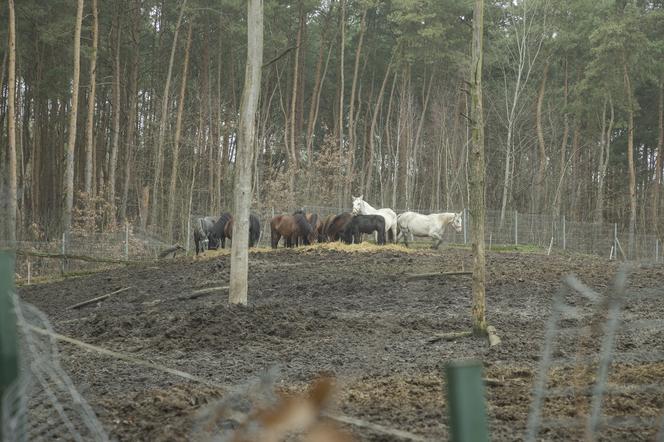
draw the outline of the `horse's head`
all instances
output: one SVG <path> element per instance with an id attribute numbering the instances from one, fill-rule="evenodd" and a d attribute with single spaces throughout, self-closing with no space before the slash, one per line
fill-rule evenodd
<path id="1" fill-rule="evenodd" d="M 353 197 L 352 195 L 353 201 L 352 215 L 356 215 L 361 214 L 363 210 L 363 205 L 364 201 L 363 199 L 363 195 L 358 196 L 360 197 Z"/>
<path id="2" fill-rule="evenodd" d="M 454 214 L 454 218 L 453 219 L 452 224 L 456 232 L 459 233 L 463 231 L 462 215 L 462 211 Z"/>

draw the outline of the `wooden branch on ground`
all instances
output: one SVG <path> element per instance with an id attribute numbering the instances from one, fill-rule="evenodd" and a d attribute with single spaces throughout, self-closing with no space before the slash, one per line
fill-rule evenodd
<path id="1" fill-rule="evenodd" d="M 228 290 L 230 286 L 218 286 L 202 289 L 197 290 L 188 295 L 183 296 L 176 298 L 179 300 L 188 300 L 195 299 L 206 296 L 224 290 Z"/>
<path id="2" fill-rule="evenodd" d="M 158 257 L 160 258 L 164 258 L 171 253 L 175 254 L 178 250 L 184 250 L 184 248 L 178 244 L 176 244 L 172 246 L 165 249 L 159 253 Z"/>
<path id="3" fill-rule="evenodd" d="M 443 277 L 459 275 L 472 275 L 472 272 L 468 271 L 455 271 L 453 272 L 443 272 L 416 274 L 408 274 L 406 275 L 409 280 L 428 279 L 430 278 Z"/>
<path id="4" fill-rule="evenodd" d="M 454 332 L 444 333 L 437 334 L 426 342 L 430 343 L 434 343 L 442 340 L 447 341 L 453 341 L 459 338 L 469 337 L 472 336 L 472 331 L 462 331 L 458 332 Z"/>
<path id="5" fill-rule="evenodd" d="M 106 299 L 113 295 L 123 292 L 130 289 L 132 287 L 127 287 L 120 289 L 108 294 L 107 294 L 87 300 L 76 304 L 69 307 L 68 309 L 77 309 Z"/>

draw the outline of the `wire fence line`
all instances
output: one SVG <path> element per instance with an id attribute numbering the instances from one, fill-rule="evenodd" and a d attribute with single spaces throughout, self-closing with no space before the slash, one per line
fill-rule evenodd
<path id="1" fill-rule="evenodd" d="M 21 301 L 15 293 L 10 293 L 17 324 L 19 356 L 19 377 L 3 395 L 0 420 L 2 440 L 14 441 L 68 440 L 105 442 L 109 440 L 107 433 L 90 406 L 60 364 L 60 355 L 56 341 L 48 335 L 34 333 L 34 328 L 54 331 L 45 314 L 30 304 Z"/>
<path id="2" fill-rule="evenodd" d="M 664 321 L 644 319 L 629 312 L 639 304 L 641 309 L 648 311 L 648 303 L 658 303 L 662 291 L 640 291 L 637 297 L 626 291 L 629 267 L 623 264 L 606 295 L 598 294 L 572 276 L 566 276 L 560 289 L 554 297 L 552 310 L 545 328 L 544 343 L 535 378 L 525 438 L 526 442 L 538 440 L 540 432 L 546 429 L 550 437 L 558 431 L 565 432 L 565 438 L 593 440 L 607 437 L 608 432 L 618 430 L 627 431 L 634 430 L 660 442 L 664 440 L 664 379 L 649 375 L 638 377 L 635 373 L 652 371 L 653 364 L 664 365 L 664 348 L 653 339 L 664 332 Z M 629 414 L 634 408 L 616 406 L 628 396 L 657 408 L 655 413 L 641 411 L 639 416 Z M 572 410 L 565 410 L 565 404 L 571 404 Z M 633 347 L 643 350 L 625 351 Z"/>
<path id="3" fill-rule="evenodd" d="M 555 217 L 549 215 L 531 214 L 523 214 L 516 211 L 507 212 L 502 222 L 499 210 L 488 210 L 486 216 L 485 240 L 490 250 L 494 246 L 533 246 L 546 250 L 563 250 L 571 252 L 593 255 L 614 259 L 619 258 L 637 261 L 663 262 L 662 243 L 656 235 L 636 234 L 631 252 L 628 249 L 628 232 L 619 229 L 617 224 L 605 224 L 568 221 L 565 216 Z M 252 211 L 261 221 L 261 240 L 258 246 L 269 246 L 270 220 L 277 215 L 291 213 L 298 208 L 308 212 L 317 213 L 322 219 L 329 215 L 352 211 L 350 206 L 332 206 L 305 205 L 295 208 L 262 207 Z M 447 211 L 463 212 L 463 232 L 457 234 L 452 228 L 446 229 L 443 242 L 458 244 L 470 244 L 470 235 L 468 229 L 468 209 L 452 208 Z M 189 225 L 193 226 L 197 219 L 206 216 L 202 214 L 192 215 Z M 432 212 L 427 209 L 408 209 L 426 215 Z M 396 209 L 396 213 L 404 213 L 407 209 Z M 191 227 L 188 231 L 188 237 L 192 236 Z M 186 249 L 191 250 L 192 244 Z"/>
<path id="4" fill-rule="evenodd" d="M 630 254 L 627 233 L 619 230 L 617 224 L 599 224 L 567 221 L 565 217 L 508 212 L 501 223 L 500 211 L 488 210 L 484 237 L 490 251 L 494 246 L 533 246 L 549 252 L 553 250 L 580 253 L 615 259 L 619 258 L 637 261 L 663 262 L 661 241 L 654 235 L 636 234 Z M 128 224 L 118 231 L 105 233 L 76 232 L 48 241 L 23 241 L 15 243 L 0 240 L 0 248 L 8 248 L 40 254 L 84 256 L 100 260 L 109 259 L 132 261 L 157 258 L 160 251 L 172 246 L 171 242 L 156 233 Z M 31 282 L 32 278 L 64 273 L 97 270 L 110 267 L 112 263 L 100 263 L 61 259 L 54 259 L 44 256 L 17 256 L 16 273 L 20 280 Z M 350 211 L 352 207 L 305 205 L 297 208 L 259 207 L 251 211 L 260 219 L 261 229 L 259 247 L 270 247 L 270 220 L 276 215 L 290 213 L 299 208 L 317 214 L 323 219 L 330 215 Z M 468 229 L 468 210 L 454 208 L 463 213 L 463 230 L 460 234 L 450 228 L 446 229 L 443 240 L 447 244 L 470 244 L 470 235 Z M 206 215 L 198 214 L 191 216 L 187 223 L 186 238 L 181 238 L 181 244 L 189 254 L 194 249 L 193 230 L 198 219 Z M 428 214 L 429 210 L 411 209 L 419 213 Z M 397 214 L 407 211 L 398 209 Z"/>

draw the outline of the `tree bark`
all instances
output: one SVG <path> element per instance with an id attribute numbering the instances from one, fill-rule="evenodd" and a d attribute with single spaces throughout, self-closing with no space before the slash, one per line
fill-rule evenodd
<path id="1" fill-rule="evenodd" d="M 121 9 L 118 7 L 115 23 L 114 41 L 115 45 L 115 53 L 113 59 L 113 80 L 112 91 L 113 97 L 112 102 L 113 117 L 112 138 L 111 147 L 109 155 L 109 161 L 107 181 L 107 200 L 110 208 L 110 212 L 108 221 L 112 226 L 116 220 L 116 207 L 115 196 L 117 159 L 119 146 L 120 132 L 121 101 L 120 86 L 121 69 L 120 62 L 120 19 Z"/>
<path id="2" fill-rule="evenodd" d="M 387 83 L 389 78 L 392 65 L 390 61 L 385 73 L 373 112 L 369 134 L 369 155 L 365 165 L 366 168 L 364 176 L 366 177 L 363 184 L 363 194 L 370 198 L 371 192 L 373 165 L 373 160 L 375 148 L 375 139 L 376 127 L 378 120 L 378 116 L 380 113 Z"/>
<path id="3" fill-rule="evenodd" d="M 241 106 L 236 161 L 234 203 L 234 218 L 230 276 L 229 302 L 233 304 L 246 304 L 248 288 L 248 251 L 249 213 L 251 201 L 251 189 L 252 155 L 255 136 L 256 120 L 255 121 L 261 84 L 261 74 L 263 55 L 263 0 L 248 0 L 247 11 L 248 11 L 247 28 L 248 38 L 246 71 Z"/>
<path id="4" fill-rule="evenodd" d="M 94 112 L 96 93 L 96 67 L 98 47 L 98 43 L 99 25 L 97 0 L 92 0 L 92 14 L 93 18 L 92 31 L 92 51 L 90 57 L 90 88 L 88 96 L 88 111 L 86 128 L 85 159 L 85 168 L 84 173 L 85 177 L 84 190 L 87 198 L 92 197 L 92 180 L 94 163 L 93 162 L 94 136 L 93 138 L 94 118 Z"/>
<path id="5" fill-rule="evenodd" d="M 83 7 L 83 0 L 78 0 L 77 5 L 77 13 L 75 25 L 74 40 L 74 51 L 72 87 L 71 106 L 69 115 L 68 130 L 68 137 L 65 152 L 64 198 L 63 223 L 63 231 L 68 232 L 71 228 L 74 191 L 74 152 L 76 136 L 77 124 L 78 94 L 80 73 L 80 40 L 82 23 Z"/>
<path id="6" fill-rule="evenodd" d="M 293 75 L 289 122 L 290 127 L 289 134 L 289 152 L 290 162 L 289 166 L 290 182 L 290 192 L 294 194 L 295 186 L 295 179 L 297 174 L 299 161 L 298 154 L 298 136 L 296 128 L 297 101 L 298 95 L 301 93 L 299 89 L 300 58 L 302 42 L 302 37 L 305 20 L 304 8 L 301 0 L 299 3 L 299 13 L 298 28 L 295 45 L 295 52 L 293 66 Z"/>
<path id="7" fill-rule="evenodd" d="M 599 169 L 598 174 L 597 195 L 595 212 L 594 217 L 594 221 L 599 224 L 603 224 L 604 200 L 604 183 L 608 168 L 610 155 L 611 135 L 613 130 L 614 118 L 614 108 L 612 98 L 609 96 L 605 101 L 603 109 L 602 120 L 600 148 Z M 610 115 L 607 125 L 606 118 L 607 103 L 609 107 Z"/>
<path id="8" fill-rule="evenodd" d="M 656 161 L 655 168 L 655 182 L 653 187 L 652 212 L 652 224 L 656 234 L 659 234 L 660 230 L 659 204 L 661 185 L 662 187 L 662 173 L 664 150 L 664 78 L 661 78 L 659 82 L 658 118 L 658 140 Z"/>
<path id="9" fill-rule="evenodd" d="M 473 331 L 474 335 L 487 336 L 485 288 L 485 246 L 484 239 L 485 217 L 485 171 L 483 107 L 482 98 L 483 18 L 484 0 L 475 0 L 473 26 L 472 55 L 471 107 L 472 131 L 472 146 L 471 155 L 470 194 L 471 231 L 473 259 L 473 275 L 472 280 L 473 302 L 472 311 Z"/>
<path id="10" fill-rule="evenodd" d="M 182 117 L 184 110 L 185 98 L 187 79 L 189 58 L 192 36 L 192 24 L 190 20 L 188 28 L 188 32 L 182 71 L 181 85 L 179 97 L 174 140 L 172 166 L 169 190 L 168 215 L 167 230 L 166 232 L 172 243 L 176 198 L 176 185 L 179 166 L 179 154 L 182 123 Z"/>
<path id="11" fill-rule="evenodd" d="M 339 101 L 338 118 L 339 150 L 340 158 L 343 158 L 344 142 L 344 84 L 345 81 L 344 76 L 344 64 L 345 42 L 345 30 L 346 0 L 341 0 L 340 17 L 340 41 L 339 82 Z"/>
<path id="12" fill-rule="evenodd" d="M 133 161 L 134 143 L 135 143 L 138 96 L 138 76 L 140 49 L 139 43 L 140 7 L 140 0 L 133 0 L 133 11 L 131 36 L 133 49 L 130 70 L 130 77 L 128 94 L 129 98 L 125 148 L 125 154 L 124 177 L 119 219 L 123 222 L 126 222 L 127 214 L 127 206 Z"/>
<path id="13" fill-rule="evenodd" d="M 542 107 L 544 100 L 546 84 L 548 75 L 549 64 L 547 60 L 544 67 L 537 101 L 536 118 L 536 128 L 538 140 L 539 154 L 539 163 L 536 181 L 536 189 L 534 197 L 538 202 L 535 206 L 535 212 L 541 212 L 546 206 L 546 196 L 544 192 L 544 186 L 546 167 L 546 148 L 542 124 Z"/>
<path id="14" fill-rule="evenodd" d="M 628 254 L 630 259 L 634 259 L 634 245 L 636 217 L 636 181 L 634 159 L 634 103 L 633 92 L 625 54 L 623 54 L 623 64 L 624 84 L 628 108 L 628 122 L 627 145 L 627 152 L 629 179 L 629 199 L 630 209 L 629 226 L 628 249 Z"/>
<path id="15" fill-rule="evenodd" d="M 16 64 L 16 28 L 14 0 L 8 0 L 8 18 L 9 22 L 8 27 L 8 97 L 7 107 L 8 133 L 8 176 L 9 178 L 8 187 L 9 198 L 8 202 L 7 239 L 13 244 L 17 238 L 16 232 L 17 218 L 17 171 L 16 148 L 15 108 Z"/>
<path id="16" fill-rule="evenodd" d="M 569 135 L 569 114 L 567 109 L 569 88 L 568 85 L 568 72 L 567 59 L 565 59 L 564 80 L 564 113 L 563 118 L 564 124 L 562 140 L 560 149 L 559 172 L 559 178 L 553 205 L 553 216 L 557 218 L 560 214 L 562 203 L 563 188 L 566 168 L 566 157 L 567 143 Z"/>
<path id="17" fill-rule="evenodd" d="M 153 181 L 153 193 L 150 218 L 150 223 L 154 225 L 158 224 L 159 206 L 161 184 L 161 180 L 164 158 L 164 144 L 165 134 L 168 117 L 168 113 L 170 86 L 179 30 L 186 6 L 187 0 L 183 0 L 177 23 L 175 28 L 168 69 L 163 92 L 160 119 L 154 170 Z"/>
<path id="18" fill-rule="evenodd" d="M 326 75 L 333 44 L 329 44 L 328 54 L 323 68 L 323 58 L 326 38 L 332 13 L 333 3 L 330 3 L 330 8 L 326 15 L 324 24 L 321 33 L 321 38 L 319 46 L 319 51 L 314 78 L 314 86 L 311 95 L 307 126 L 306 138 L 307 166 L 310 170 L 313 160 L 313 135 L 315 128 L 318 115 L 320 100 L 322 89 L 322 85 Z"/>

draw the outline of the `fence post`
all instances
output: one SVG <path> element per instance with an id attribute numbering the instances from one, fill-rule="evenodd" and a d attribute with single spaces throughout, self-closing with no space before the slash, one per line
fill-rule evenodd
<path id="1" fill-rule="evenodd" d="M 13 291 L 14 271 L 14 256 L 3 251 L 0 255 L 0 417 L 7 414 L 12 411 L 4 412 L 2 406 L 5 393 L 8 389 L 18 378 L 18 350 L 15 308 L 9 294 Z M 0 425 L 0 440 L 6 440 L 2 433 L 2 425 Z M 10 405 L 13 402 L 7 401 Z"/>
<path id="2" fill-rule="evenodd" d="M 564 214 L 562 217 L 562 236 L 563 250 L 566 250 L 566 218 Z"/>
<path id="3" fill-rule="evenodd" d="M 191 226 L 191 216 L 188 216 L 187 224 L 186 243 L 185 254 L 188 255 L 190 250 L 190 246 Z"/>
<path id="4" fill-rule="evenodd" d="M 464 207 L 463 212 L 463 226 L 464 244 L 465 246 L 468 242 L 467 228 L 468 226 L 468 209 Z"/>
<path id="5" fill-rule="evenodd" d="M 129 261 L 129 249 L 128 245 L 129 237 L 129 225 L 126 221 L 125 224 L 125 241 L 124 248 L 125 260 Z"/>
<path id="6" fill-rule="evenodd" d="M 447 364 L 445 369 L 447 388 L 447 404 L 449 419 L 450 436 L 449 440 L 456 442 L 477 442 L 488 441 L 488 434 L 485 404 L 484 386 L 482 378 L 482 364 L 477 361 L 458 361 Z"/>
<path id="7" fill-rule="evenodd" d="M 655 251 L 655 261 L 656 263 L 659 262 L 659 240 L 660 239 L 656 238 Z"/>
<path id="8" fill-rule="evenodd" d="M 617 227 L 617 223 L 614 223 L 614 250 L 616 261 L 618 258 L 618 246 Z"/>
<path id="9" fill-rule="evenodd" d="M 518 213 L 515 209 L 514 214 L 514 244 L 517 245 L 518 245 Z"/>
<path id="10" fill-rule="evenodd" d="M 62 237 L 62 244 L 61 251 L 62 255 L 66 255 L 66 231 L 64 231 Z M 66 258 L 63 257 L 61 263 L 61 272 L 63 275 L 66 271 Z"/>

